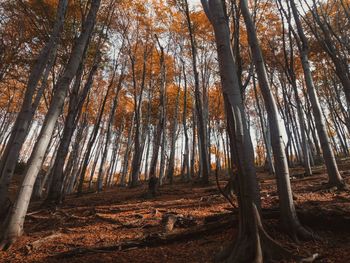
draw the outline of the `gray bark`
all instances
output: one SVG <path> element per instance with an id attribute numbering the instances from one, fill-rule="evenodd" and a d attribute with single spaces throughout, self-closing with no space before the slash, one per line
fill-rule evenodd
<path id="1" fill-rule="evenodd" d="M 35 91 L 45 69 L 46 69 L 46 76 L 51 69 L 55 57 L 60 35 L 63 28 L 68 1 L 69 0 L 60 0 L 58 4 L 56 20 L 49 42 L 44 47 L 41 51 L 31 71 L 24 96 L 24 99 L 12 130 L 11 135 L 8 141 L 0 162 L 0 212 L 4 208 L 8 193 L 8 188 L 11 180 L 19 157 L 20 151 L 24 142 L 32 120 L 41 97 L 44 86 L 35 95 Z M 43 79 L 43 83 L 47 80 Z"/>
<path id="2" fill-rule="evenodd" d="M 83 29 L 72 50 L 71 55 L 64 72 L 57 82 L 56 89 L 51 102 L 48 112 L 46 116 L 38 139 L 28 162 L 28 166 L 20 189 L 13 207 L 10 212 L 0 246 L 1 249 L 6 249 L 22 234 L 24 221 L 31 197 L 34 183 L 41 168 L 44 156 L 53 133 L 56 122 L 62 110 L 68 88 L 77 71 L 83 55 L 85 48 L 89 43 L 90 36 L 94 27 L 96 17 L 100 4 L 100 0 L 93 0 L 88 14 L 84 24 Z"/>
<path id="3" fill-rule="evenodd" d="M 241 0 L 240 3 L 242 13 L 245 23 L 247 31 L 248 39 L 256 72 L 258 77 L 259 85 L 263 96 L 268 117 L 269 125 L 271 132 L 271 142 L 273 151 L 275 168 L 277 179 L 277 184 L 279 200 L 279 205 L 281 216 L 281 221 L 286 230 L 294 239 L 298 239 L 298 237 L 307 238 L 308 232 L 301 225 L 298 219 L 295 208 L 292 193 L 289 174 L 289 170 L 286 156 L 283 147 L 282 133 L 279 126 L 277 106 L 269 85 L 263 57 L 257 36 L 255 27 L 248 8 L 248 4 L 246 0 Z"/>
<path id="4" fill-rule="evenodd" d="M 327 171 L 329 178 L 329 184 L 335 186 L 340 187 L 344 187 L 345 184 L 339 172 L 335 157 L 330 145 L 329 140 L 327 133 L 318 98 L 315 88 L 311 72 L 308 56 L 309 50 L 308 45 L 308 41 L 305 35 L 294 0 L 289 0 L 293 15 L 297 27 L 298 37 L 296 34 L 293 36 L 297 37 L 298 46 L 302 64 L 308 94 L 312 107 L 313 114 L 318 135 L 320 142 Z"/>

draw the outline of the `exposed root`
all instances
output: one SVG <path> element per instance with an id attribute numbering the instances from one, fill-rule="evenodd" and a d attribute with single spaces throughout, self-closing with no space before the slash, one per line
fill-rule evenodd
<path id="1" fill-rule="evenodd" d="M 337 185 L 338 190 L 343 191 L 350 191 L 350 186 L 344 182 L 344 183 L 338 186 Z"/>
<path id="2" fill-rule="evenodd" d="M 279 262 L 283 260 L 293 260 L 299 262 L 313 262 L 318 257 L 318 253 L 309 257 L 305 257 L 293 254 L 292 252 L 282 247 L 283 246 L 271 238 L 265 230 L 262 225 L 259 213 L 256 207 L 254 205 L 254 217 L 256 225 L 256 229 L 255 233 L 245 234 L 247 235 L 240 235 L 234 243 L 232 243 L 219 254 L 215 259 L 216 262 L 239 263 L 256 263 L 271 262 L 275 261 Z M 309 232 L 305 229 L 300 230 L 300 234 L 309 235 Z"/>
<path id="3" fill-rule="evenodd" d="M 344 182 L 336 184 L 328 182 L 328 183 L 323 184 L 322 186 L 317 189 L 316 188 L 316 192 L 327 192 L 332 193 L 342 191 L 349 192 L 350 190 L 350 186 Z"/>
<path id="4" fill-rule="evenodd" d="M 233 226 L 235 222 L 232 218 L 229 220 L 222 220 L 218 222 L 214 222 L 203 225 L 194 226 L 185 231 L 165 233 L 164 232 L 148 234 L 139 239 L 127 240 L 117 243 L 113 245 L 96 247 L 82 247 L 60 253 L 53 255 L 53 257 L 60 258 L 67 258 L 88 253 L 105 253 L 111 251 L 119 251 L 138 248 L 153 247 L 172 244 L 176 242 L 186 241 L 199 239 L 204 235 L 208 235 L 208 233 L 212 233 L 216 232 L 221 229 L 226 229 Z"/>
<path id="5" fill-rule="evenodd" d="M 295 222 L 297 223 L 291 224 L 285 227 L 285 232 L 288 233 L 288 234 L 295 243 L 299 243 L 301 241 L 321 240 L 321 237 L 320 237 L 311 230 L 310 228 L 302 226 L 299 222 Z"/>

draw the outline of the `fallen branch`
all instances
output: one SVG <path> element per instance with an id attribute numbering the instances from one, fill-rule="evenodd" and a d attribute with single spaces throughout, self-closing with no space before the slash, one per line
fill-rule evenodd
<path id="1" fill-rule="evenodd" d="M 32 214 L 28 214 L 30 215 L 26 215 L 27 220 L 28 219 L 35 220 L 48 220 L 51 218 L 48 216 L 43 216 Z"/>
<path id="2" fill-rule="evenodd" d="M 97 213 L 96 212 L 95 217 L 106 222 L 113 224 L 121 224 L 121 222 L 119 220 L 111 218 L 112 217 L 106 217 L 101 214 Z"/>
<path id="3" fill-rule="evenodd" d="M 58 210 L 52 214 L 54 215 L 59 213 L 60 214 L 61 214 L 66 217 L 71 219 L 86 220 L 89 218 L 93 217 L 93 215 L 88 216 L 84 217 L 78 216 L 71 214 L 69 214 L 61 210 Z"/>
<path id="4" fill-rule="evenodd" d="M 60 233 L 56 234 L 54 234 L 47 236 L 43 238 L 41 238 L 27 245 L 26 244 L 27 253 L 31 252 L 33 250 L 38 248 L 44 243 L 50 240 L 54 239 L 58 237 L 60 237 L 63 235 Z"/>
<path id="5" fill-rule="evenodd" d="M 190 229 L 183 231 L 179 230 L 168 233 L 155 233 L 147 235 L 140 239 L 128 240 L 109 246 L 91 247 L 82 247 L 53 255 L 53 257 L 60 258 L 67 258 L 81 255 L 89 253 L 105 253 L 125 250 L 148 247 L 153 247 L 171 244 L 176 242 L 193 240 L 201 238 L 205 235 L 212 233 L 216 233 L 221 229 L 226 229 L 238 224 L 237 210 L 233 211 L 234 212 L 208 216 L 204 220 L 204 224 L 191 227 Z M 348 218 L 337 215 L 337 218 L 334 218 L 334 214 L 323 211 L 318 209 L 317 211 L 308 211 L 297 209 L 297 212 L 302 223 L 309 225 L 313 224 L 321 218 L 331 227 L 335 227 L 332 222 L 336 222 L 340 224 L 340 227 L 345 227 L 346 223 L 348 228 L 349 218 Z M 279 218 L 279 210 L 275 209 L 262 209 L 262 215 L 264 219 L 275 219 Z M 306 262 L 313 262 L 311 261 L 303 261 Z"/>

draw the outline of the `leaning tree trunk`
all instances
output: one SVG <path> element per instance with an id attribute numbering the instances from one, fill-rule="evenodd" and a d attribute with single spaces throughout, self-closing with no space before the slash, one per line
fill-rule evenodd
<path id="1" fill-rule="evenodd" d="M 348 59 L 344 56 L 340 50 L 340 48 L 335 45 L 332 39 L 332 32 L 334 35 L 334 30 L 332 29 L 331 24 L 327 21 L 322 21 L 319 12 L 323 12 L 321 14 L 324 18 L 324 20 L 328 18 L 326 13 L 325 15 L 320 6 L 319 10 L 316 6 L 316 2 L 317 1 L 313 0 L 313 8 L 311 9 L 311 13 L 315 21 L 323 33 L 323 40 L 319 34 L 318 36 L 318 31 L 312 30 L 313 33 L 318 40 L 325 51 L 331 59 L 334 65 L 335 72 L 342 85 L 346 100 L 347 100 L 347 105 L 350 106 L 350 82 L 349 73 L 350 75 L 348 64 Z M 348 107 L 348 112 L 350 110 Z"/>
<path id="2" fill-rule="evenodd" d="M 309 156 L 309 151 L 306 126 L 304 120 L 304 114 L 300 97 L 298 93 L 296 78 L 294 65 L 294 56 L 292 38 L 291 33 L 289 30 L 288 35 L 290 53 L 290 57 L 288 60 L 288 56 L 286 46 L 286 41 L 283 35 L 283 51 L 285 60 L 286 74 L 288 75 L 288 79 L 292 87 L 296 104 L 300 129 L 302 140 L 303 163 L 305 171 L 306 176 L 312 175 L 310 155 Z M 283 24 L 283 34 L 285 28 Z"/>
<path id="3" fill-rule="evenodd" d="M 70 98 L 68 113 L 66 119 L 62 138 L 59 146 L 57 152 L 54 165 L 53 164 L 52 176 L 53 176 L 46 201 L 48 203 L 53 203 L 57 204 L 62 202 L 63 200 L 64 173 L 63 172 L 65 161 L 68 154 L 69 148 L 73 134 L 74 133 L 77 121 L 75 121 L 79 119 L 85 99 L 93 83 L 93 77 L 97 69 L 98 64 L 95 60 L 95 62 L 89 73 L 88 79 L 84 86 L 81 93 L 79 95 L 79 90 L 81 82 L 81 78 L 83 73 L 83 66 L 81 62 L 79 71 L 76 78 Z"/>
<path id="4" fill-rule="evenodd" d="M 105 143 L 104 149 L 102 155 L 101 163 L 98 174 L 98 181 L 97 188 L 98 192 L 101 192 L 103 187 L 103 180 L 105 172 L 103 168 L 105 161 L 107 157 L 110 141 L 112 124 L 113 124 L 115 113 L 116 110 L 118 105 L 118 101 L 119 93 L 121 89 L 124 76 L 123 77 L 124 72 L 123 71 L 121 76 L 120 76 L 118 81 L 116 93 L 114 98 L 113 101 L 109 115 L 107 126 L 106 142 Z"/>
<path id="5" fill-rule="evenodd" d="M 253 60 L 258 78 L 259 84 L 264 100 L 269 122 L 269 126 L 271 131 L 271 142 L 273 151 L 278 190 L 281 221 L 286 231 L 290 234 L 293 239 L 303 238 L 304 239 L 312 237 L 312 235 L 305 229 L 301 225 L 298 219 L 295 208 L 292 193 L 289 175 L 289 170 L 286 156 L 283 147 L 282 135 L 279 124 L 278 118 L 278 114 L 275 100 L 269 86 L 263 56 L 259 44 L 254 23 L 248 8 L 248 4 L 246 0 L 241 0 L 240 4 L 247 31 L 249 45 L 250 45 Z"/>
<path id="6" fill-rule="evenodd" d="M 237 74 L 237 70 L 231 47 L 230 34 L 226 15 L 224 12 L 221 0 L 202 0 L 202 4 L 210 21 L 214 28 L 218 57 L 222 89 L 224 96 L 227 115 L 232 158 L 237 168 L 237 178 L 238 186 L 237 192 L 239 207 L 239 230 L 236 242 L 221 253 L 219 260 L 227 262 L 251 262 L 262 263 L 264 257 L 278 260 L 291 254 L 284 250 L 274 241 L 268 236 L 263 227 L 260 220 L 260 199 L 254 163 L 254 153 L 247 123 Z"/>
<path id="7" fill-rule="evenodd" d="M 328 174 L 329 178 L 329 182 L 328 182 L 330 186 L 335 186 L 339 188 L 343 188 L 346 186 L 339 172 L 335 157 L 330 144 L 321 110 L 320 105 L 313 81 L 308 56 L 309 51 L 308 46 L 308 41 L 305 35 L 294 0 L 289 0 L 293 15 L 297 28 L 299 39 L 297 39 L 300 56 L 303 69 L 306 86 L 309 97 L 312 107 L 316 127 L 322 150 L 324 159 Z"/>
<path id="8" fill-rule="evenodd" d="M 0 162 L 0 213 L 6 208 L 5 203 L 7 198 L 9 185 L 11 180 L 19 157 L 20 151 L 27 135 L 29 128 L 42 94 L 44 86 L 40 89 L 34 99 L 35 90 L 45 70 L 45 75 L 47 75 L 54 63 L 54 58 L 56 54 L 59 38 L 63 28 L 68 2 L 68 0 L 59 0 L 56 19 L 50 40 L 44 47 L 40 53 L 31 71 L 24 96 L 24 100 L 15 122 L 10 136 Z M 47 82 L 44 78 L 42 82 Z"/>
<path id="9" fill-rule="evenodd" d="M 268 138 L 268 134 L 270 133 L 265 132 L 265 128 L 264 119 L 261 108 L 257 91 L 256 82 L 254 76 L 253 77 L 253 85 L 256 103 L 258 111 L 259 121 L 260 119 L 261 130 L 264 142 L 265 143 L 267 160 L 269 168 L 269 173 L 274 175 L 275 174 L 275 170 L 271 153 L 271 146 L 270 139 L 271 137 Z M 269 130 L 268 128 L 267 126 L 267 130 Z"/>
<path id="10" fill-rule="evenodd" d="M 97 137 L 101 122 L 103 114 L 109 94 L 113 84 L 114 74 L 109 84 L 105 95 L 103 99 L 102 104 L 99 110 L 98 116 L 96 121 L 90 138 L 88 142 L 87 148 L 85 153 L 84 158 L 81 169 L 80 168 L 79 174 L 78 193 L 78 195 L 82 194 L 85 175 L 88 165 L 92 149 Z"/>
<path id="11" fill-rule="evenodd" d="M 63 107 L 65 98 L 70 84 L 76 73 L 83 56 L 84 51 L 89 42 L 90 37 L 95 24 L 96 15 L 100 5 L 100 0 L 93 0 L 88 14 L 83 26 L 83 29 L 73 48 L 70 58 L 64 72 L 58 81 L 56 87 L 56 89 L 46 116 L 38 139 L 28 162 L 28 166 L 20 189 L 13 207 L 6 222 L 5 230 L 1 237 L 0 249 L 6 249 L 22 234 L 24 221 L 31 197 L 34 183 L 42 165 L 43 159 L 54 130 L 55 125 Z"/>

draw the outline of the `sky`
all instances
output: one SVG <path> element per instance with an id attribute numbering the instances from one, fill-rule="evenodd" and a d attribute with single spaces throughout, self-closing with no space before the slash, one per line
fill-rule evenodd
<path id="1" fill-rule="evenodd" d="M 200 0 L 188 0 L 189 5 L 196 6 L 200 6 L 201 2 L 200 4 Z"/>

